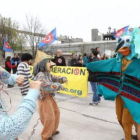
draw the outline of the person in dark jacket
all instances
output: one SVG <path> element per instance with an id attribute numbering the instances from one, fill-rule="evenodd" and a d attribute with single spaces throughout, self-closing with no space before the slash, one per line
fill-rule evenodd
<path id="1" fill-rule="evenodd" d="M 98 105 L 98 104 L 100 101 L 100 97 L 97 90 L 98 83 L 96 78 L 94 74 L 94 73 L 89 70 L 89 76 L 88 81 L 90 82 L 93 94 L 93 97 L 92 101 L 94 102 L 90 103 L 88 104 L 90 105 L 94 105 L 92 104 Z M 101 60 L 97 57 L 98 53 L 96 50 L 95 50 L 93 50 L 91 60 L 91 62 L 97 61 Z"/>
<path id="2" fill-rule="evenodd" d="M 12 66 L 16 65 L 17 66 L 13 68 L 13 73 L 14 75 L 17 71 L 17 67 L 20 62 L 20 60 L 18 54 L 16 54 L 18 53 L 14 54 L 14 56 L 11 61 Z"/>
<path id="3" fill-rule="evenodd" d="M 77 61 L 76 54 L 74 53 L 72 53 L 72 57 L 70 61 L 70 66 L 77 66 Z"/>
<path id="4" fill-rule="evenodd" d="M 98 53 L 97 57 L 101 60 L 100 49 L 101 48 L 97 47 L 95 49 Z"/>
<path id="5" fill-rule="evenodd" d="M 15 68 L 17 65 L 13 65 L 12 67 L 11 62 L 11 57 L 9 55 L 6 59 L 5 64 L 5 70 L 9 72 L 11 75 L 11 69 Z M 13 86 L 14 85 L 9 85 L 8 83 L 8 88 L 12 88 Z"/>
<path id="6" fill-rule="evenodd" d="M 94 49 L 95 48 L 91 48 L 91 52 L 88 56 L 88 62 L 91 62 L 92 58 L 92 53 Z"/>
<path id="7" fill-rule="evenodd" d="M 79 55 L 77 61 L 77 65 L 78 67 L 82 67 L 83 65 L 83 59 L 82 55 Z"/>
<path id="8" fill-rule="evenodd" d="M 57 50 L 57 53 L 55 57 L 52 61 L 57 65 L 55 66 L 66 66 L 65 59 L 62 55 L 62 51 L 61 50 Z"/>

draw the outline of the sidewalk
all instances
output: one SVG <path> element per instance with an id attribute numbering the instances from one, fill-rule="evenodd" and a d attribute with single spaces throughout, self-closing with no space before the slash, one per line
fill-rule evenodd
<path id="1" fill-rule="evenodd" d="M 102 97 L 101 103 L 97 106 L 89 106 L 89 102 L 90 102 L 92 98 L 92 94 L 88 94 L 88 98 L 82 98 L 74 97 L 62 94 L 56 94 L 56 98 L 59 106 L 60 107 L 61 115 L 60 125 L 59 129 L 60 133 L 59 135 L 53 137 L 54 140 L 119 140 L 124 137 L 123 136 L 123 132 L 120 126 L 118 125 L 115 113 L 115 102 L 108 101 L 104 101 Z M 13 106 L 10 112 L 10 114 L 15 111 L 22 98 L 22 97 L 18 88 L 19 87 L 15 87 L 11 89 L 7 89 L 12 99 L 12 106 Z M 31 121 L 27 129 L 20 137 L 23 140 L 28 140 L 28 139 L 31 134 L 32 129 L 33 131 L 33 126 L 36 124 L 39 117 L 38 113 L 38 109 L 33 116 Z M 39 123 L 36 128 L 35 133 L 31 138 L 30 140 L 41 140 L 40 134 L 42 129 L 42 126 L 39 120 Z M 7 103 L 8 103 L 9 98 L 5 98 Z M 89 93 L 91 93 L 90 86 L 89 88 Z"/>

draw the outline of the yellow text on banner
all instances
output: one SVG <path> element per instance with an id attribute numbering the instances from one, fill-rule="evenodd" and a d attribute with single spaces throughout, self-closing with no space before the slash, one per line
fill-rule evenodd
<path id="1" fill-rule="evenodd" d="M 65 89 L 64 91 L 60 91 L 60 93 L 66 94 L 74 96 L 82 97 L 86 97 L 88 92 L 88 72 L 86 68 L 84 67 L 68 67 L 60 66 L 56 66 L 54 67 L 53 68 L 51 74 L 57 76 L 63 77 L 67 77 L 68 81 L 68 84 L 64 84 Z"/>

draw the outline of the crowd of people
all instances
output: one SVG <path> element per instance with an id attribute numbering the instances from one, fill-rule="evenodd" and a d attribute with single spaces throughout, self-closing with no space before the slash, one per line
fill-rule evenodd
<path id="1" fill-rule="evenodd" d="M 26 53 L 22 55 L 21 60 L 18 55 L 19 54 L 14 54 L 14 56 L 12 59 L 9 55 L 7 58 L 5 64 L 5 68 L 10 74 L 12 69 L 13 70 L 13 74 L 17 73 L 17 75 L 22 75 L 26 76 L 26 79 L 25 79 L 22 87 L 20 87 L 21 92 L 22 96 L 23 96 L 27 95 L 29 88 L 29 79 L 33 80 L 34 78 L 35 77 L 31 74 L 29 66 L 31 65 L 31 61 L 33 58 L 31 55 Z M 77 54 L 76 53 L 72 53 L 71 57 L 68 61 L 68 66 L 77 67 L 84 67 L 89 63 L 94 61 L 98 61 L 108 59 L 104 54 L 103 57 L 101 57 L 100 52 L 100 48 L 98 47 L 94 48 L 91 49 L 91 53 L 87 54 L 85 52 L 83 56 L 81 55 L 77 56 Z M 97 92 L 97 80 L 92 72 L 89 69 L 89 76 L 88 81 L 90 82 L 93 94 L 93 99 L 91 103 L 88 104 L 92 105 L 94 105 L 92 104 L 98 105 L 99 102 L 100 104 L 100 98 Z M 57 50 L 57 52 L 54 58 L 53 60 L 52 58 L 52 62 L 54 62 L 56 66 L 66 66 L 66 61 L 62 54 L 62 52 L 61 50 Z M 9 85 L 8 83 L 8 88 L 14 87 L 12 86 L 14 85 Z M 22 63 L 21 61 L 22 59 Z"/>
<path id="2" fill-rule="evenodd" d="M 3 83 L 3 79 L 2 75 L 5 75 L 4 83 L 8 84 L 8 88 L 12 88 L 16 82 L 19 86 L 20 90 L 23 97 L 23 101 L 21 103 L 17 112 L 13 115 L 9 117 L 5 111 L 5 107 L 0 97 L 0 108 L 3 112 L 0 112 L 0 139 L 3 140 L 6 138 L 9 140 L 14 138 L 14 140 L 18 140 L 18 136 L 23 132 L 30 120 L 36 106 L 36 101 L 38 98 L 38 103 L 40 119 L 43 126 L 43 129 L 41 133 L 42 140 L 53 140 L 52 137 L 54 135 L 59 134 L 58 127 L 59 127 L 60 111 L 54 98 L 55 92 L 61 90 L 65 90 L 62 84 L 68 82 L 66 77 L 58 77 L 54 76 L 50 73 L 53 66 L 67 66 L 66 61 L 62 54 L 62 50 L 57 50 L 55 57 L 51 60 L 46 58 L 41 60 L 35 65 L 33 74 L 31 73 L 29 65 L 32 65 L 32 60 L 33 58 L 31 54 L 26 53 L 22 55 L 21 60 L 18 55 L 19 54 L 15 54 L 13 58 L 8 56 L 5 63 L 5 68 L 7 72 L 1 69 L 0 70 L 1 73 L 0 78 Z M 68 66 L 75 67 L 87 67 L 89 74 L 88 80 L 90 83 L 93 95 L 92 102 L 88 105 L 98 105 L 101 100 L 101 95 L 97 89 L 98 87 L 99 81 L 96 76 L 92 68 L 94 64 L 98 67 L 99 61 L 108 59 L 105 54 L 101 58 L 100 52 L 100 48 L 99 47 L 95 48 L 92 48 L 90 54 L 86 54 L 77 56 L 77 53 L 72 53 L 71 57 L 68 62 Z M 124 116 L 126 117 L 131 118 L 132 125 L 130 124 L 130 119 L 128 125 L 131 125 L 129 130 L 127 133 L 128 126 L 127 128 L 123 126 L 123 122 L 118 119 L 119 123 L 120 123 L 124 130 L 125 136 L 126 140 L 130 140 L 126 138 L 127 137 L 131 138 L 132 132 L 132 126 L 134 124 L 133 120 L 128 110 L 127 111 L 129 116 Z M 123 111 L 118 110 L 117 116 L 119 116 Z M 120 100 L 122 100 L 119 95 L 116 101 Z M 120 102 L 116 109 L 120 109 Z M 137 136 L 134 136 L 133 139 L 137 140 Z M 136 132 L 140 128 L 136 126 Z M 10 75 L 12 70 L 14 75 Z M 104 62 L 108 64 L 107 61 Z M 91 62 L 96 62 L 92 64 Z M 101 68 L 98 69 L 102 71 Z M 129 131 L 131 134 L 128 134 Z M 20 117 L 20 119 L 16 118 Z"/>
<path id="3" fill-rule="evenodd" d="M 52 61 L 58 66 L 70 66 L 81 67 L 85 67 L 88 62 L 89 64 L 92 60 L 93 54 L 92 55 L 93 50 L 97 51 L 98 55 L 96 56 L 101 60 L 105 60 L 109 58 L 105 55 L 107 54 L 103 54 L 103 57 L 101 57 L 100 50 L 100 48 L 98 47 L 95 48 L 92 48 L 91 51 L 92 52 L 88 54 L 86 53 L 85 52 L 82 56 L 81 54 L 77 55 L 76 53 L 72 53 L 70 57 L 69 56 L 68 61 L 67 65 L 66 62 L 65 58 L 64 58 L 61 50 L 57 50 L 57 52 L 54 59 Z"/>
<path id="4" fill-rule="evenodd" d="M 2 128 L 6 125 L 4 121 L 8 118 L 6 117 L 11 118 L 4 113 L 5 115 L 5 119 L 1 119 L 3 120 L 3 124 L 0 128 L 0 132 L 2 132 L 2 136 L 0 136 L 0 139 L 4 140 L 6 134 L 10 131 L 11 131 L 12 135 L 8 134 L 8 140 L 12 138 L 13 138 L 17 139 L 18 135 L 22 132 L 27 125 L 29 121 L 31 118 L 33 111 L 35 107 L 35 100 L 38 98 L 39 113 L 42 125 L 43 125 L 43 129 L 41 134 L 42 140 L 52 140 L 52 136 L 59 133 L 58 129 L 60 116 L 60 112 L 56 102 L 54 98 L 55 92 L 55 91 L 62 90 L 65 88 L 60 84 L 67 82 L 67 78 L 65 77 L 60 77 L 52 76 L 50 73 L 51 69 L 54 65 L 61 66 L 66 66 L 66 62 L 64 57 L 62 56 L 62 52 L 61 50 L 57 50 L 56 56 L 52 60 L 44 59 L 37 63 L 34 69 L 34 74 L 31 73 L 30 68 L 29 66 L 32 65 L 32 59 L 33 59 L 32 55 L 27 53 L 23 54 L 20 59 L 19 54 L 14 54 L 14 56 L 12 59 L 9 55 L 5 62 L 5 68 L 7 72 L 11 73 L 16 74 L 16 78 L 14 80 L 13 75 L 8 77 L 10 80 L 4 82 L 8 84 L 8 88 L 12 88 L 15 82 L 16 83 L 17 82 L 19 86 L 23 100 L 21 104 L 20 103 L 20 107 L 14 116 L 11 116 L 17 123 L 17 127 L 19 127 L 19 130 L 13 126 L 9 127 L 11 128 L 6 127 L 6 129 Z M 91 49 L 91 53 L 90 55 L 84 54 L 84 56 L 80 55 L 77 57 L 76 53 L 72 53 L 71 58 L 68 63 L 68 66 L 85 67 L 87 63 L 100 60 L 99 49 L 95 48 L 97 49 Z M 97 83 L 96 79 L 97 78 L 93 79 L 93 74 L 90 70 L 89 73 L 89 80 L 91 84 L 94 95 L 93 96 L 93 101 L 90 105 L 94 103 L 94 104 L 98 104 L 100 101 L 100 97 L 98 96 L 97 89 Z M 23 115 L 19 122 L 15 120 L 19 115 Z M 30 82 L 33 81 L 41 81 L 42 84 L 38 83 Z M 13 125 L 12 124 L 12 121 L 9 120 L 9 124 Z M 21 124 L 21 123 L 24 118 L 25 122 Z M 15 129 L 15 132 L 12 132 L 11 129 Z M 32 84 L 37 84 L 38 86 L 36 87 Z M 40 90 L 40 95 L 37 91 L 35 90 Z M 28 111 L 32 112 L 28 115 L 27 113 Z M 33 95 L 33 92 L 37 92 L 36 93 L 36 95 Z M 4 106 L 2 109 L 4 110 Z M 27 107 L 24 106 L 26 105 Z"/>
<path id="5" fill-rule="evenodd" d="M 12 69 L 13 73 L 13 74 L 17 73 L 17 75 L 23 75 L 26 77 L 25 79 L 22 87 L 20 87 L 21 92 L 22 96 L 28 95 L 27 94 L 29 90 L 29 80 L 33 80 L 34 78 L 34 77 L 31 72 L 29 67 L 32 63 L 32 59 L 33 59 L 32 55 L 26 53 L 22 55 L 21 60 L 18 55 L 19 54 L 14 54 L 14 56 L 12 59 L 9 55 L 7 58 L 5 64 L 5 68 L 10 74 Z M 82 57 L 82 55 L 77 56 L 76 53 L 72 53 L 71 57 L 72 58 L 68 60 L 68 66 L 77 67 L 84 67 L 89 63 L 94 61 L 98 61 L 102 60 L 100 53 L 100 48 L 98 47 L 94 49 L 94 48 L 91 49 L 91 53 L 87 54 L 85 53 Z M 89 75 L 88 80 L 90 83 L 92 89 L 93 97 L 92 102 L 88 104 L 90 105 L 94 105 L 92 104 L 98 105 L 99 102 L 100 104 L 100 96 L 98 95 L 97 88 L 97 80 L 93 73 L 89 69 Z M 51 61 L 53 62 L 58 66 L 66 66 L 66 61 L 62 54 L 62 52 L 61 50 L 57 50 L 57 52 L 53 60 Z M 14 86 L 8 84 L 8 88 L 12 88 Z"/>
<path id="6" fill-rule="evenodd" d="M 108 59 L 105 54 L 101 58 L 100 52 L 100 48 L 98 47 L 91 49 L 91 53 L 88 54 L 84 53 L 83 57 L 82 55 L 77 56 L 77 54 L 76 53 L 72 53 L 71 57 L 68 60 L 68 66 L 77 67 L 86 67 L 87 64 L 91 62 L 97 61 L 104 60 Z M 98 95 L 97 87 L 98 85 L 97 80 L 93 72 L 89 70 L 87 71 L 89 71 L 89 75 L 88 80 L 90 83 L 92 90 L 93 95 L 92 102 L 88 104 L 91 105 L 97 105 L 99 104 L 101 99 L 99 93 Z M 56 56 L 55 57 L 52 61 L 58 66 L 66 66 L 66 61 L 64 57 L 62 56 L 62 52 L 61 50 L 57 50 Z"/>

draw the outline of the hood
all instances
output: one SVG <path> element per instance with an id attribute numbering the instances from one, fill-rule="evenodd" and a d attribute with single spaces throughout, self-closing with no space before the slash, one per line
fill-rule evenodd
<path id="1" fill-rule="evenodd" d="M 117 51 L 122 48 L 129 47 L 129 48 L 131 51 L 131 53 L 125 57 L 129 60 L 130 60 L 135 57 L 138 59 L 140 58 L 140 30 L 139 28 L 135 28 L 132 32 L 128 32 L 122 35 L 117 41 L 117 46 L 116 51 L 117 55 L 117 59 L 119 60 L 124 56 L 119 52 Z"/>

